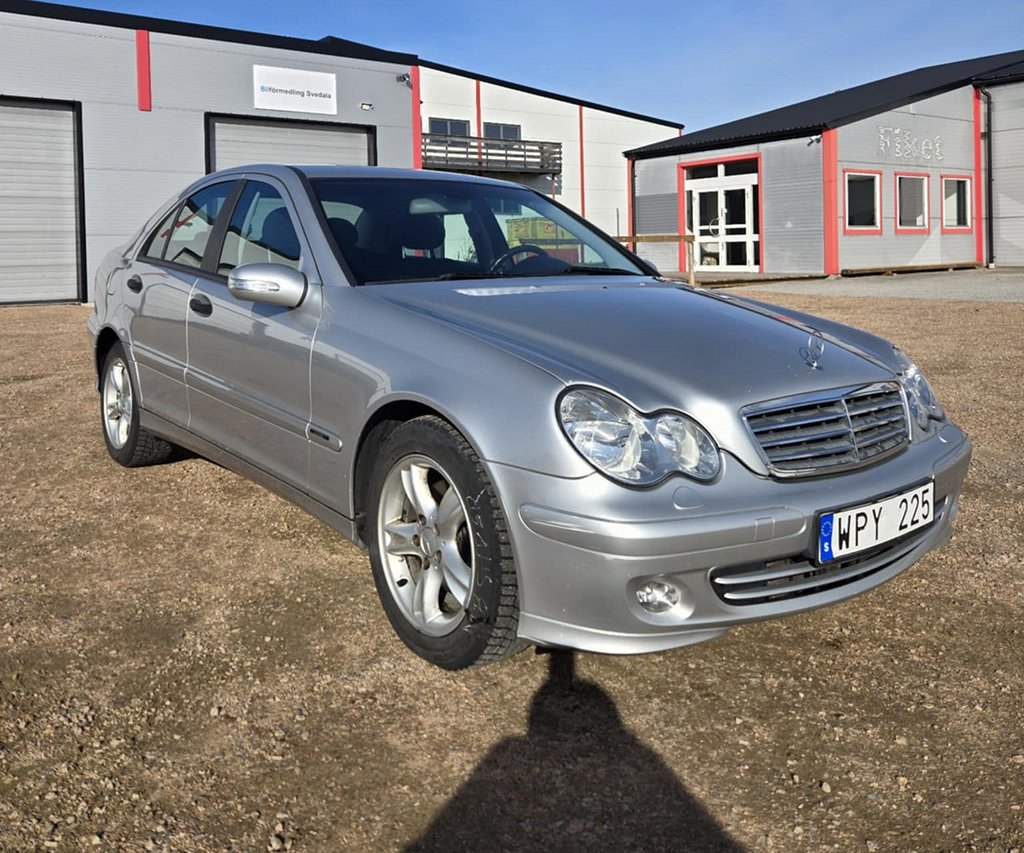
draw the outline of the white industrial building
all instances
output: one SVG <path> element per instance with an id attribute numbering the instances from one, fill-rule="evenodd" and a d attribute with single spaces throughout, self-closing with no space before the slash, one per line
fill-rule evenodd
<path id="1" fill-rule="evenodd" d="M 313 41 L 44 3 L 0 0 L 0 303 L 89 300 L 92 272 L 107 251 L 126 240 L 163 201 L 206 172 L 229 166 L 259 162 L 361 164 L 463 171 L 511 179 L 536 187 L 613 234 L 627 228 L 628 186 L 622 152 L 681 132 L 683 125 L 583 101 L 333 37 Z"/>
<path id="2" fill-rule="evenodd" d="M 976 265 L 1024 266 L 1024 50 L 927 67 L 627 151 L 631 181 L 631 233 L 639 235 L 691 235 L 697 272 L 831 274 Z M 664 271 L 687 270 L 688 259 L 683 243 L 639 243 L 638 250 Z"/>

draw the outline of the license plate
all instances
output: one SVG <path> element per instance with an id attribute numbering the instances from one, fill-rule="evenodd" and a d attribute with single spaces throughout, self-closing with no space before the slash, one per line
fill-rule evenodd
<path id="1" fill-rule="evenodd" d="M 819 525 L 819 562 L 824 563 L 880 545 L 905 535 L 930 523 L 933 518 L 933 483 L 929 483 L 877 502 L 821 515 Z"/>

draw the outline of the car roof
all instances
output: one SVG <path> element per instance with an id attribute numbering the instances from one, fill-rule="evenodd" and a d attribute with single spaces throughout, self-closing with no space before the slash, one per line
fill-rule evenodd
<path id="1" fill-rule="evenodd" d="M 311 179 L 336 178 L 340 179 L 369 178 L 376 180 L 440 180 L 467 183 L 482 183 L 503 186 L 522 186 L 512 182 L 471 175 L 440 171 L 368 166 L 305 165 L 290 164 L 251 164 L 218 171 L 209 177 L 227 176 L 245 173 L 260 173 L 285 178 L 291 173 L 298 172 Z"/>

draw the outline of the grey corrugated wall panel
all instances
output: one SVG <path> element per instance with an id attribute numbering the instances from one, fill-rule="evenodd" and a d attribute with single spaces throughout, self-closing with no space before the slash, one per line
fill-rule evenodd
<path id="1" fill-rule="evenodd" d="M 1024 266 L 1024 82 L 990 88 L 992 104 L 993 202 L 993 235 L 995 262 L 997 266 Z"/>
<path id="2" fill-rule="evenodd" d="M 72 109 L 44 108 L 0 102 L 0 303 L 53 300 L 73 300 L 78 297 L 79 267 L 75 117 Z"/>
<path id="3" fill-rule="evenodd" d="M 973 88 L 967 85 L 954 91 L 930 98 L 839 128 L 838 133 L 839 186 L 838 195 L 839 261 L 842 269 L 923 265 L 946 263 L 969 263 L 975 261 L 975 238 L 973 234 L 950 234 L 941 232 L 941 174 L 974 174 Z M 866 168 L 882 172 L 881 204 L 883 233 L 879 235 L 848 235 L 843 233 L 843 168 L 848 169 Z M 926 173 L 929 177 L 929 206 L 930 232 L 926 234 L 895 234 L 895 176 L 897 172 Z M 882 151 L 880 128 L 897 128 L 918 140 L 917 155 L 897 157 L 892 146 Z M 922 155 L 920 143 L 924 139 L 931 140 L 930 157 Z M 941 139 L 941 159 L 936 158 L 935 139 Z"/>
<path id="4" fill-rule="evenodd" d="M 762 154 L 763 244 L 766 271 L 774 273 L 822 273 L 824 268 L 823 212 L 824 202 L 821 144 L 808 138 L 762 144 L 760 148 Z"/>
<path id="5" fill-rule="evenodd" d="M 636 234 L 676 234 L 678 227 L 678 193 L 663 193 L 637 197 L 635 208 Z"/>
<path id="6" fill-rule="evenodd" d="M 635 182 L 635 191 L 638 196 L 676 192 L 677 187 L 676 182 L 677 177 L 676 168 L 678 157 L 665 157 L 664 158 L 648 159 L 637 161 L 634 166 Z"/>
<path id="7" fill-rule="evenodd" d="M 205 113 L 262 118 L 333 120 L 343 123 L 377 127 L 377 162 L 384 166 L 412 166 L 412 113 L 410 88 L 395 78 L 410 70 L 405 66 L 155 33 L 151 33 L 152 113 L 137 110 L 135 32 L 130 30 L 0 12 L 0 95 L 78 101 L 82 106 L 82 135 L 87 268 L 90 294 L 95 268 L 110 249 L 124 242 L 163 201 L 205 172 Z M 251 67 L 256 64 L 331 72 L 337 74 L 338 112 L 337 117 L 254 109 Z M 373 105 L 371 110 L 360 109 L 362 102 Z"/>
<path id="8" fill-rule="evenodd" d="M 297 124 L 280 126 L 222 121 L 214 121 L 214 168 L 219 169 L 258 163 L 271 163 L 345 165 L 369 165 L 367 131 Z"/>
<path id="9" fill-rule="evenodd" d="M 637 234 L 676 234 L 678 230 L 678 197 L 676 181 L 676 159 L 672 157 L 637 161 L 634 167 L 634 177 L 636 197 L 634 201 L 634 216 Z M 678 243 L 637 243 L 635 247 L 637 254 L 665 273 L 679 270 Z"/>

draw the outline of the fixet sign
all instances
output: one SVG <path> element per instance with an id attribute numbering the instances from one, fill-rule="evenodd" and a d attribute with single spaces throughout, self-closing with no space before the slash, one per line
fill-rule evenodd
<path id="1" fill-rule="evenodd" d="M 915 136 L 910 129 L 890 126 L 878 126 L 878 136 L 879 152 L 883 157 L 914 162 L 939 161 L 944 160 L 942 136 L 922 137 Z"/>
<path id="2" fill-rule="evenodd" d="M 253 65 L 254 108 L 259 109 L 337 115 L 336 74 L 268 66 Z"/>

